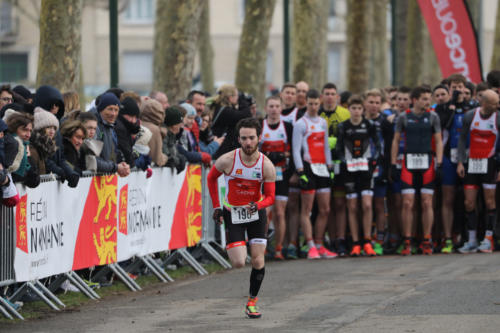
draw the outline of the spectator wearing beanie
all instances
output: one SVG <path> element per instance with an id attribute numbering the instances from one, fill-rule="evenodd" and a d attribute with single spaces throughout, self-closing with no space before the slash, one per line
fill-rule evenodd
<path id="1" fill-rule="evenodd" d="M 138 105 L 132 98 L 126 97 L 121 103 L 120 111 L 116 120 L 114 128 L 117 135 L 118 143 L 118 148 L 122 153 L 126 162 L 132 167 L 135 163 L 135 158 L 133 154 L 134 137 L 139 133 L 140 128 L 140 124 L 138 120 L 140 112 Z"/>
<path id="2" fill-rule="evenodd" d="M 118 142 L 116 133 L 114 127 L 121 105 L 119 100 L 114 93 L 105 93 L 98 97 L 99 101 L 95 111 L 89 111 L 94 113 L 97 119 L 97 129 L 94 138 L 103 142 L 103 146 L 99 156 L 106 162 L 110 162 L 106 168 L 105 172 L 115 173 L 116 171 L 122 177 L 127 176 L 130 172 L 130 167 L 124 160 L 123 155 L 118 148 Z"/>
<path id="3" fill-rule="evenodd" d="M 165 114 L 165 124 L 167 128 L 167 134 L 163 140 L 163 145 L 162 149 L 163 153 L 167 156 L 168 160 L 166 166 L 176 169 L 178 173 L 183 171 L 185 167 L 186 161 L 185 157 L 179 153 L 177 146 L 177 136 L 180 132 L 183 125 L 183 119 L 182 112 L 179 106 L 173 106 L 166 109 Z"/>
<path id="4" fill-rule="evenodd" d="M 14 92 L 21 96 L 25 99 L 26 103 L 31 104 L 33 101 L 33 96 L 29 89 L 28 89 L 22 85 L 18 85 L 12 89 L 13 91 Z"/>
<path id="5" fill-rule="evenodd" d="M 183 119 L 183 123 L 184 127 L 180 129 L 180 133 L 178 143 L 178 149 L 181 154 L 186 158 L 189 163 L 202 163 L 208 165 L 211 161 L 211 157 L 209 153 L 199 151 L 199 145 L 197 140 L 195 136 L 191 130 L 194 122 L 195 122 L 196 112 L 195 108 L 190 104 L 184 103 L 180 105 L 187 113 Z"/>
<path id="6" fill-rule="evenodd" d="M 45 110 L 40 107 L 36 107 L 34 113 L 34 125 L 33 132 L 30 138 L 30 146 L 29 144 L 31 158 L 40 175 L 47 174 L 46 161 L 50 157 L 56 152 L 55 134 L 59 127 L 59 123 L 56 117 L 51 113 Z M 64 171 L 60 168 L 51 171 L 56 172 L 56 175 L 59 171 L 64 179 Z"/>
<path id="7" fill-rule="evenodd" d="M 162 106 L 161 103 L 154 99 L 143 100 L 141 107 L 141 111 L 140 116 L 142 125 L 149 129 L 152 135 L 151 139 L 149 141 L 148 145 L 150 149 L 149 155 L 154 163 L 158 166 L 164 166 L 168 161 L 167 155 L 163 153 L 163 141 L 161 131 L 161 127 L 164 122 L 165 116 L 165 110 Z"/>

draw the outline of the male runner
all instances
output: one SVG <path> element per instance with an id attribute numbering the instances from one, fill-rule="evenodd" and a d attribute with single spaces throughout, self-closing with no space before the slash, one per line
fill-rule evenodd
<path id="1" fill-rule="evenodd" d="M 282 88 L 280 95 L 282 104 L 282 111 L 281 115 L 283 120 L 289 122 L 293 125 L 300 117 L 298 113 L 298 108 L 296 105 L 296 86 L 291 83 L 285 83 Z"/>
<path id="2" fill-rule="evenodd" d="M 328 251 L 323 245 L 324 235 L 330 207 L 330 184 L 334 177 L 330 151 L 328 145 L 328 128 L 325 120 L 317 115 L 320 105 L 320 96 L 317 90 L 311 89 L 307 95 L 307 110 L 305 115 L 296 122 L 293 130 L 292 149 L 293 157 L 301 191 L 301 211 L 300 215 L 302 228 L 308 247 L 308 259 L 333 258 L 338 254 Z M 318 213 L 315 225 L 314 241 L 310 216 L 315 196 L 318 204 Z"/>
<path id="3" fill-rule="evenodd" d="M 421 197 L 423 233 L 424 239 L 421 244 L 423 254 L 432 255 L 431 233 L 434 216 L 432 203 L 435 177 L 440 178 L 443 149 L 440 123 L 439 118 L 435 112 L 429 110 L 431 99 L 431 89 L 421 86 L 413 89 L 410 95 L 414 108 L 403 113 L 398 117 L 391 152 L 391 171 L 393 178 L 398 178 L 397 159 L 401 134 L 405 133 L 405 141 L 404 154 L 400 178 L 402 185 L 403 206 L 402 213 L 402 225 L 404 241 L 401 255 L 411 255 L 411 244 L 410 240 L 412 233 L 414 214 L 413 209 L 416 191 L 420 191 Z M 432 141 L 434 137 L 436 152 L 436 158 L 434 159 L 432 148 Z"/>
<path id="4" fill-rule="evenodd" d="M 290 151 L 293 130 L 293 126 L 289 122 L 284 122 L 281 118 L 281 101 L 279 96 L 271 96 L 266 99 L 265 110 L 267 117 L 263 121 L 260 151 L 267 156 L 275 166 L 276 172 L 276 197 L 272 212 L 272 217 L 275 230 L 275 252 L 274 259 L 283 260 L 282 247 L 285 235 L 286 228 L 285 217 L 285 211 L 287 203 L 289 187 L 288 184 L 291 173 L 289 165 Z"/>
<path id="5" fill-rule="evenodd" d="M 345 189 L 343 180 L 343 176 L 340 171 L 340 163 L 335 155 L 335 151 L 337 136 L 337 130 L 338 124 L 350 118 L 350 112 L 344 107 L 337 105 L 338 100 L 337 89 L 336 85 L 332 83 L 326 83 L 323 87 L 321 97 L 322 105 L 319 111 L 319 115 L 327 121 L 329 136 L 328 141 L 332 159 L 334 166 L 335 176 L 332 187 L 333 191 L 333 196 L 331 196 L 331 205 L 335 208 L 330 210 L 328 225 L 328 229 L 331 242 L 336 236 L 335 246 L 337 253 L 343 257 L 346 253 L 345 237 L 346 227 L 346 206 Z"/>
<path id="6" fill-rule="evenodd" d="M 371 240 L 371 227 L 373 219 L 372 205 L 373 195 L 372 175 L 377 165 L 381 150 L 380 142 L 377 133 L 377 128 L 368 120 L 363 117 L 363 101 L 360 96 L 352 95 L 348 102 L 348 108 L 352 117 L 338 125 L 337 158 L 341 160 L 345 183 L 349 225 L 353 241 L 353 246 L 351 252 L 351 256 L 359 256 L 361 253 L 361 244 L 359 239 L 358 224 L 358 196 L 361 196 L 362 208 L 362 232 L 364 241 L 363 248 L 364 253 L 369 256 L 375 256 L 376 254 L 372 247 Z M 372 153 L 371 146 L 372 142 L 375 148 Z"/>
<path id="7" fill-rule="evenodd" d="M 499 96 L 492 90 L 486 90 L 483 94 L 480 107 L 467 112 L 463 120 L 462 131 L 458 145 L 458 163 L 457 174 L 464 179 L 465 206 L 469 239 L 458 251 L 462 253 L 470 253 L 480 251 L 486 253 L 491 253 L 493 249 L 493 234 L 496 222 L 496 204 L 495 200 L 496 184 L 500 179 L 498 172 L 500 157 L 498 153 L 497 141 L 499 136 L 500 122 L 500 114 L 497 110 L 499 102 Z M 483 186 L 483 191 L 486 209 L 486 230 L 484 239 L 478 247 L 477 243 L 476 232 L 477 227 L 476 200 L 479 186 Z M 466 146 L 469 141 L 469 153 L 467 158 Z"/>
<path id="8" fill-rule="evenodd" d="M 260 318 L 261 314 L 256 305 L 257 297 L 265 272 L 265 250 L 267 241 L 265 233 L 266 229 L 266 215 L 265 208 L 273 205 L 275 197 L 275 184 L 276 176 L 275 169 L 271 161 L 258 150 L 259 140 L 261 133 L 260 123 L 255 118 L 246 118 L 239 121 L 236 126 L 236 131 L 241 148 L 236 149 L 224 154 L 218 158 L 208 175 L 208 186 L 214 208 L 213 217 L 217 223 L 225 223 L 228 235 L 228 243 L 227 247 L 228 255 L 233 267 L 239 268 L 244 266 L 247 255 L 247 249 L 245 239 L 245 232 L 247 233 L 250 246 L 252 271 L 250 277 L 250 291 L 245 313 L 250 318 Z M 223 173 L 226 184 L 226 194 L 222 207 L 219 201 L 218 194 L 217 180 Z M 263 183 L 264 195 L 260 192 Z"/>

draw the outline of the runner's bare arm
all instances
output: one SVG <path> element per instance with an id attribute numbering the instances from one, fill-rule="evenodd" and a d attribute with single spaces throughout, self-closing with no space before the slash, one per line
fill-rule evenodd
<path id="1" fill-rule="evenodd" d="M 400 132 L 395 132 L 394 135 L 393 142 L 392 140 L 391 155 L 391 164 L 393 164 L 393 165 L 397 163 L 397 158 L 399 147 L 400 136 Z"/>
<path id="2" fill-rule="evenodd" d="M 215 168 L 220 172 L 225 174 L 229 174 L 230 173 L 233 166 L 234 159 L 234 155 L 237 151 L 233 151 L 226 153 L 221 156 L 216 160 L 215 164 Z"/>
<path id="3" fill-rule="evenodd" d="M 260 210 L 273 205 L 275 200 L 275 189 L 276 173 L 275 168 L 272 162 L 265 156 L 264 157 L 263 175 L 264 187 L 263 185 L 264 191 L 262 200 L 256 203 L 250 203 L 247 207 L 248 210 L 253 213 L 257 210 Z"/>
<path id="4" fill-rule="evenodd" d="M 226 174 L 230 173 L 233 164 L 234 156 L 234 151 L 225 154 L 218 158 L 215 163 L 212 167 L 208 175 L 207 180 L 207 184 L 212 201 L 213 207 L 215 210 L 221 207 L 218 194 L 218 179 L 222 174 Z"/>
<path id="5" fill-rule="evenodd" d="M 264 178 L 263 177 L 264 182 L 273 182 L 273 184 L 276 180 L 276 172 L 275 168 L 273 164 L 268 157 L 264 156 L 264 168 L 263 172 Z"/>

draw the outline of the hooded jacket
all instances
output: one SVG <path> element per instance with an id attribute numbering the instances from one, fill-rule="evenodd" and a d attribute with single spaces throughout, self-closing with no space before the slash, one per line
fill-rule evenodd
<path id="1" fill-rule="evenodd" d="M 46 110 L 50 111 L 54 105 L 58 105 L 59 109 L 56 116 L 59 120 L 63 117 L 64 113 L 64 101 L 60 91 L 55 88 L 51 86 L 46 85 L 44 86 L 40 86 L 36 91 L 33 103 L 35 107 L 39 106 Z"/>
<path id="2" fill-rule="evenodd" d="M 159 102 L 152 100 L 146 100 L 141 105 L 141 124 L 150 130 L 152 135 L 148 145 L 150 149 L 149 155 L 154 163 L 158 166 L 163 166 L 167 163 L 168 157 L 163 151 L 163 143 L 160 125 L 163 123 L 165 116 L 165 111 Z"/>
<path id="3" fill-rule="evenodd" d="M 94 138 L 98 140 L 103 142 L 103 147 L 101 152 L 99 156 L 106 161 L 110 161 L 117 164 L 123 161 L 123 156 L 118 147 L 118 141 L 116 133 L 114 128 L 114 124 L 109 123 L 104 120 L 101 116 L 99 112 L 93 110 L 88 112 L 94 112 L 97 118 L 97 128 L 96 133 Z M 115 170 L 116 172 L 117 166 Z"/>

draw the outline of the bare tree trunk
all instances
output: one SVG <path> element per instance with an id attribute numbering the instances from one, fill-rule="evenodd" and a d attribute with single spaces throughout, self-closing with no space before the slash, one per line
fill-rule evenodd
<path id="1" fill-rule="evenodd" d="M 423 44 L 422 31 L 423 21 L 417 1 L 418 0 L 409 0 L 407 16 L 407 41 L 406 48 L 405 67 L 404 84 L 411 87 L 419 83 L 419 78 L 422 67 L 422 58 Z"/>
<path id="2" fill-rule="evenodd" d="M 210 10 L 209 1 L 205 1 L 203 4 L 203 9 L 200 21 L 199 49 L 199 58 L 200 62 L 201 78 L 203 90 L 210 93 L 214 93 L 214 76 L 213 63 L 214 53 L 211 41 L 210 32 Z"/>
<path id="3" fill-rule="evenodd" d="M 37 78 L 37 86 L 44 85 L 51 85 L 62 91 L 74 90 L 79 92 L 80 78 L 81 52 L 81 30 L 82 0 L 69 0 L 64 2 L 57 0 L 42 0 L 41 6 L 40 25 L 40 39 Z"/>
<path id="4" fill-rule="evenodd" d="M 329 1 L 319 0 L 295 0 L 293 6 L 293 40 L 292 45 L 293 79 L 296 82 L 302 80 L 308 82 L 311 88 L 319 89 L 325 82 L 326 78 L 327 40 L 327 27 L 328 19 Z"/>
<path id="5" fill-rule="evenodd" d="M 368 87 L 368 77 L 369 75 L 366 67 L 368 56 L 368 46 L 367 21 L 365 15 L 368 8 L 368 4 L 366 0 L 347 0 L 347 33 L 348 41 L 347 45 L 348 49 L 348 89 L 354 93 L 363 93 Z"/>
<path id="6" fill-rule="evenodd" d="M 157 1 L 155 32 L 154 71 L 154 81 L 153 85 L 155 90 L 164 91 L 172 102 L 176 103 L 186 97 L 192 85 L 192 78 L 197 47 L 198 46 L 199 22 L 203 8 L 204 0 L 171 0 L 167 1 Z"/>
<path id="7" fill-rule="evenodd" d="M 239 90 L 253 94 L 256 99 L 258 107 L 262 108 L 264 104 L 266 81 L 266 64 L 269 36 L 276 0 L 246 0 L 245 18 L 240 39 L 235 83 Z"/>
<path id="8" fill-rule="evenodd" d="M 496 19 L 495 28 L 495 32 L 493 52 L 491 61 L 490 70 L 495 69 L 500 69 L 500 3 L 497 8 Z"/>
<path id="9" fill-rule="evenodd" d="M 389 45 L 387 38 L 387 0 L 373 0 L 368 2 L 369 8 L 368 12 L 371 18 L 368 21 L 370 26 L 368 30 L 371 56 L 370 55 L 368 63 L 369 75 L 369 81 L 368 86 L 371 87 L 382 88 L 388 85 L 388 71 L 387 54 Z"/>
<path id="10" fill-rule="evenodd" d="M 405 61 L 406 55 L 407 35 L 406 24 L 408 8 L 408 1 L 396 1 L 392 2 L 395 4 L 395 15 L 396 21 L 391 23 L 395 26 L 395 35 L 391 38 L 395 38 L 395 45 L 396 43 L 394 60 L 395 62 L 395 73 L 393 73 L 395 80 L 396 85 L 403 85 L 405 76 Z"/>
<path id="11" fill-rule="evenodd" d="M 433 86 L 437 84 L 441 81 L 442 76 L 436 54 L 425 22 L 423 22 L 422 29 L 423 46 L 422 49 L 422 65 L 421 74 L 419 78 L 419 82 L 429 84 Z"/>

